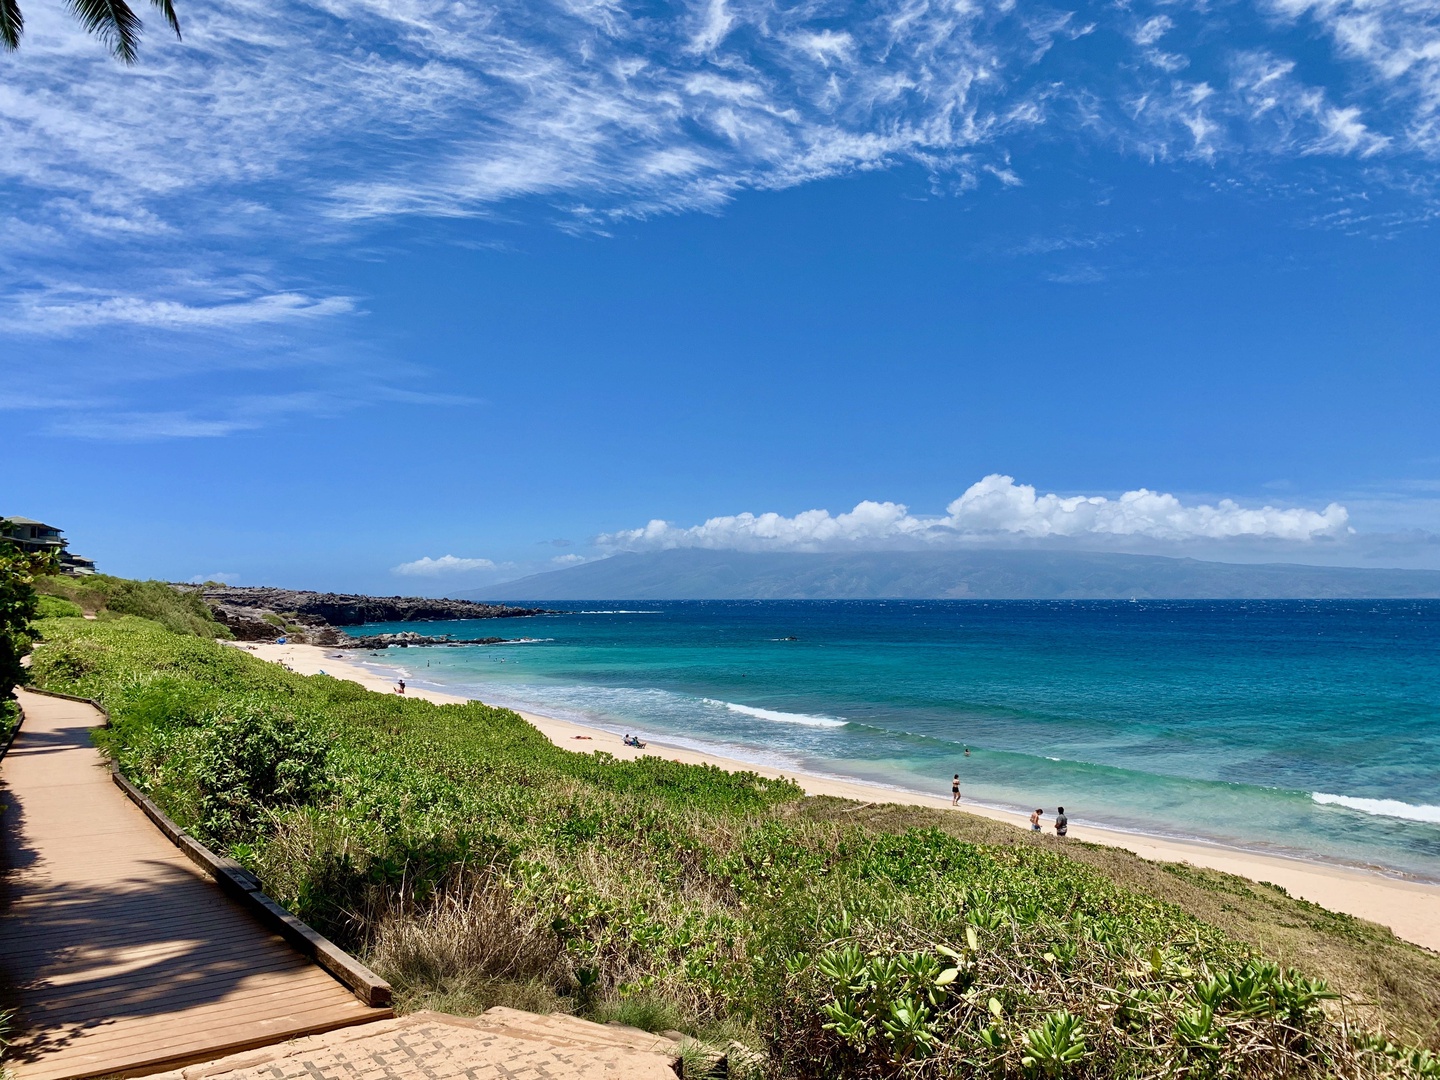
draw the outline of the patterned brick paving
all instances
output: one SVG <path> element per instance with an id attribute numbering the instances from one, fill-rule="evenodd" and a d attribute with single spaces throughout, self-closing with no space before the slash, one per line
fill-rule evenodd
<path id="1" fill-rule="evenodd" d="M 570 1018 L 538 1017 L 506 1010 L 491 1010 L 476 1021 L 429 1012 L 299 1040 L 168 1073 L 153 1080 L 490 1080 L 676 1080 L 671 1053 L 659 1052 L 674 1045 L 640 1031 L 590 1024 Z"/>

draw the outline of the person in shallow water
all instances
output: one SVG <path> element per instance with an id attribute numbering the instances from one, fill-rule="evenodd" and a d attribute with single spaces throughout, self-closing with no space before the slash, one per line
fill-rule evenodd
<path id="1" fill-rule="evenodd" d="M 952 806 L 959 804 L 961 798 L 960 781 L 959 775 L 955 774 L 952 780 Z"/>
<path id="2" fill-rule="evenodd" d="M 1057 837 L 1065 837 L 1068 832 L 1068 819 L 1065 813 L 1065 808 L 1062 806 L 1057 808 L 1057 813 L 1054 822 L 1055 833 Z"/>
<path id="3" fill-rule="evenodd" d="M 1030 819 L 1031 830 L 1035 832 L 1042 831 L 1041 819 L 1044 812 L 1042 808 L 1038 808 L 1030 815 Z"/>

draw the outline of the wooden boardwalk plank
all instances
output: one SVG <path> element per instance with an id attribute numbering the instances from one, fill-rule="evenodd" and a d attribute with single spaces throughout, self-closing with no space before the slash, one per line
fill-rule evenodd
<path id="1" fill-rule="evenodd" d="M 112 782 L 89 734 L 103 719 L 88 705 L 18 691 L 27 714 L 24 727 L 0 767 L 0 981 L 12 989 L 19 1029 L 5 1062 L 18 1080 L 138 1075 L 389 1016 L 390 1011 L 364 1006 L 346 987 L 296 952 L 190 863 Z"/>

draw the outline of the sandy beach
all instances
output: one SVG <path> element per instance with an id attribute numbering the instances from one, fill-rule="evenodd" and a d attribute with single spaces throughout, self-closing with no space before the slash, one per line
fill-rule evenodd
<path id="1" fill-rule="evenodd" d="M 1293 896 L 1387 926 L 1399 937 L 1440 953 L 1440 887 L 1405 881 L 1375 873 L 1227 848 L 1071 823 L 1070 838 L 1126 849 L 1146 859 L 1190 864 L 1280 885 Z M 898 803 L 951 809 L 948 795 L 927 796 L 864 783 L 779 770 L 652 741 L 644 752 L 624 745 L 618 735 L 558 719 L 521 711 L 520 715 L 562 748 L 581 752 L 602 750 L 622 759 L 657 753 L 675 760 L 792 779 L 809 794 L 835 796 L 865 802 Z M 285 664 L 300 674 L 323 673 L 359 683 L 378 692 L 393 693 L 394 681 L 320 646 L 235 643 L 264 659 Z M 961 810 L 1024 828 L 1030 827 L 1023 815 L 992 808 L 962 804 Z M 464 697 L 410 687 L 407 694 L 442 704 L 465 702 Z"/>

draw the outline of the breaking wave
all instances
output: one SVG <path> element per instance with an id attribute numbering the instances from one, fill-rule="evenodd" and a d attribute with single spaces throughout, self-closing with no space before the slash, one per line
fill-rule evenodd
<path id="1" fill-rule="evenodd" d="M 792 713 L 747 706 L 715 699 L 705 698 L 704 703 L 711 706 L 722 707 L 730 711 L 765 720 L 825 728 L 836 728 L 846 726 L 848 721 L 841 718 Z"/>
<path id="2" fill-rule="evenodd" d="M 1315 803 L 1341 806 L 1367 814 L 1436 824 L 1440 824 L 1440 806 L 1423 804 L 1415 805 L 1396 800 L 1359 798 L 1323 793 L 1314 793 L 1310 796 Z"/>

